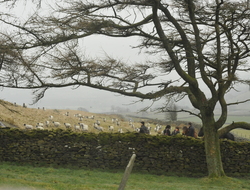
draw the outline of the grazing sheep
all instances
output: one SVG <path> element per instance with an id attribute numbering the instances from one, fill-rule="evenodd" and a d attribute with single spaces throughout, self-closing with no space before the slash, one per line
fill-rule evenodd
<path id="1" fill-rule="evenodd" d="M 37 123 L 37 126 L 39 126 L 43 127 L 45 125 L 42 123 Z"/>
<path id="2" fill-rule="evenodd" d="M 151 127 L 149 125 L 147 128 L 149 132 L 150 135 L 151 133 Z"/>
<path id="3" fill-rule="evenodd" d="M 113 126 L 109 126 L 108 129 L 108 130 L 113 131 L 114 129 L 114 127 Z"/>
<path id="4" fill-rule="evenodd" d="M 64 123 L 64 124 L 67 129 L 71 128 L 71 124 L 69 123 Z"/>
<path id="5" fill-rule="evenodd" d="M 79 118 L 82 117 L 84 117 L 80 114 L 75 114 L 74 116 Z"/>
<path id="6" fill-rule="evenodd" d="M 83 123 L 77 123 L 79 124 L 81 129 L 83 130 L 81 131 L 88 131 L 88 125 L 87 125 Z"/>
<path id="7" fill-rule="evenodd" d="M 26 130 L 27 129 L 33 129 L 33 126 L 32 125 L 24 124 Z"/>
<path id="8" fill-rule="evenodd" d="M 103 118 L 103 121 L 106 122 L 106 118 Z"/>
<path id="9" fill-rule="evenodd" d="M 82 128 L 82 131 L 88 131 L 88 125 L 84 124 Z"/>
<path id="10" fill-rule="evenodd" d="M 45 126 L 48 127 L 50 123 L 49 121 L 45 121 Z"/>
<path id="11" fill-rule="evenodd" d="M 123 133 L 123 131 L 121 127 L 119 130 L 118 128 L 118 133 Z"/>
<path id="12" fill-rule="evenodd" d="M 103 127 L 94 125 L 94 128 L 98 130 L 103 132 Z"/>
<path id="13" fill-rule="evenodd" d="M 96 120 L 96 122 L 99 126 L 100 125 L 100 121 L 98 120 Z"/>
<path id="14" fill-rule="evenodd" d="M 79 125 L 74 125 L 75 131 L 80 131 L 81 129 Z"/>
<path id="15" fill-rule="evenodd" d="M 53 120 L 54 117 L 51 115 L 49 116 L 49 120 Z"/>
<path id="16" fill-rule="evenodd" d="M 88 117 L 90 119 L 94 119 L 96 117 L 93 115 Z"/>
<path id="17" fill-rule="evenodd" d="M 81 126 L 80 127 L 81 129 L 84 125 L 84 123 L 77 123 Z"/>
<path id="18" fill-rule="evenodd" d="M 59 127 L 61 124 L 58 122 L 54 122 L 53 120 L 53 123 L 55 127 Z"/>
<path id="19" fill-rule="evenodd" d="M 96 123 L 94 123 L 93 126 L 94 128 L 100 126 Z"/>
<path id="20" fill-rule="evenodd" d="M 132 120 L 129 120 L 129 125 L 132 126 L 133 122 L 132 124 Z"/>
<path id="21" fill-rule="evenodd" d="M 137 132 L 140 132 L 140 128 L 135 128 L 136 133 Z"/>
<path id="22" fill-rule="evenodd" d="M 154 130 L 156 131 L 154 132 L 157 132 L 161 130 L 162 126 L 158 124 L 156 124 L 156 126 Z"/>
<path id="23" fill-rule="evenodd" d="M 44 130 L 44 127 L 37 125 L 36 128 L 40 130 Z"/>

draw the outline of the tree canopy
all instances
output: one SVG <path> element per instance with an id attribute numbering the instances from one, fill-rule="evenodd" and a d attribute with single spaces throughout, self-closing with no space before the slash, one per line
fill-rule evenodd
<path id="1" fill-rule="evenodd" d="M 247 1 L 201 0 L 100 0 L 91 1 L 67 0 L 53 3 L 45 9 L 40 8 L 26 19 L 16 18 L 9 14 L 1 14 L 0 19 L 2 27 L 0 35 L 1 86 L 5 87 L 34 89 L 37 101 L 42 98 L 47 89 L 70 86 L 85 86 L 117 93 L 127 96 L 131 96 L 156 101 L 165 96 L 177 101 L 187 96 L 194 108 L 198 111 L 197 116 L 201 118 L 204 128 L 209 176 L 224 176 L 219 151 L 217 131 L 225 124 L 228 112 L 228 106 L 249 101 L 249 99 L 244 99 L 237 102 L 229 102 L 225 96 L 239 84 L 249 85 L 250 81 L 246 78 L 244 73 L 248 73 L 250 68 L 249 58 L 250 54 L 250 11 L 247 5 Z M 147 62 L 129 64 L 119 59 L 115 59 L 108 55 L 104 58 L 96 57 L 91 58 L 85 55 L 80 43 L 82 39 L 96 35 L 100 35 L 112 38 L 127 38 L 138 37 L 138 44 L 134 47 L 151 57 Z M 215 120 L 214 111 L 216 106 L 220 107 L 221 112 L 219 118 Z"/>

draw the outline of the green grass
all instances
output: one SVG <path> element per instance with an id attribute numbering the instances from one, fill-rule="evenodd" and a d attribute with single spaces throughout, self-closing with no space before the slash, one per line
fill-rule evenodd
<path id="1" fill-rule="evenodd" d="M 57 169 L 53 168 L 25 166 L 20 166 L 7 163 L 0 163 L 0 190 L 7 190 L 11 189 L 26 190 L 26 189 L 33 190 L 117 190 L 124 172 L 80 169 L 65 169 L 61 168 Z M 134 173 L 132 171 L 125 189 L 130 190 L 207 190 L 246 190 L 250 189 L 250 177 L 243 178 L 230 178 L 228 177 L 216 179 L 202 178 L 194 178 L 171 176 L 157 175 L 153 175 L 146 173 Z"/>

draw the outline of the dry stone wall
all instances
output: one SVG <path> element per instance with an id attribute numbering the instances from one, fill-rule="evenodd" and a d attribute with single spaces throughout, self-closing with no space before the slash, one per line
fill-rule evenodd
<path id="1" fill-rule="evenodd" d="M 6 129 L 2 128 L 0 131 L 0 162 L 10 162 L 27 163 L 38 166 L 63 166 L 80 168 L 124 169 L 133 153 L 137 154 L 133 170 L 142 171 L 146 171 L 152 173 L 163 174 L 171 173 L 187 175 L 207 175 L 207 169 L 204 148 L 204 142 L 200 139 L 189 138 L 181 136 L 170 137 L 166 136 L 153 136 L 136 133 L 101 133 L 97 134 L 93 133 L 76 133 L 69 130 L 54 130 L 50 131 L 46 130 L 34 130 L 26 131 L 15 129 Z M 222 159 L 226 173 L 239 174 L 250 173 L 250 142 L 239 143 L 228 141 L 221 141 L 221 147 Z"/>

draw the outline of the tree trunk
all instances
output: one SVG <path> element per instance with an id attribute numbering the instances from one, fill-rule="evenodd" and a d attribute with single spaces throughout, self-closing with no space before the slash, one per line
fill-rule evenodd
<path id="1" fill-rule="evenodd" d="M 211 119 L 206 119 L 206 121 L 203 121 L 204 138 L 205 146 L 206 157 L 208 172 L 208 176 L 211 178 L 221 177 L 226 176 L 224 171 L 221 159 L 220 144 L 218 133 L 218 132 L 215 127 L 215 122 L 214 124 L 213 118 L 209 118 Z"/>

